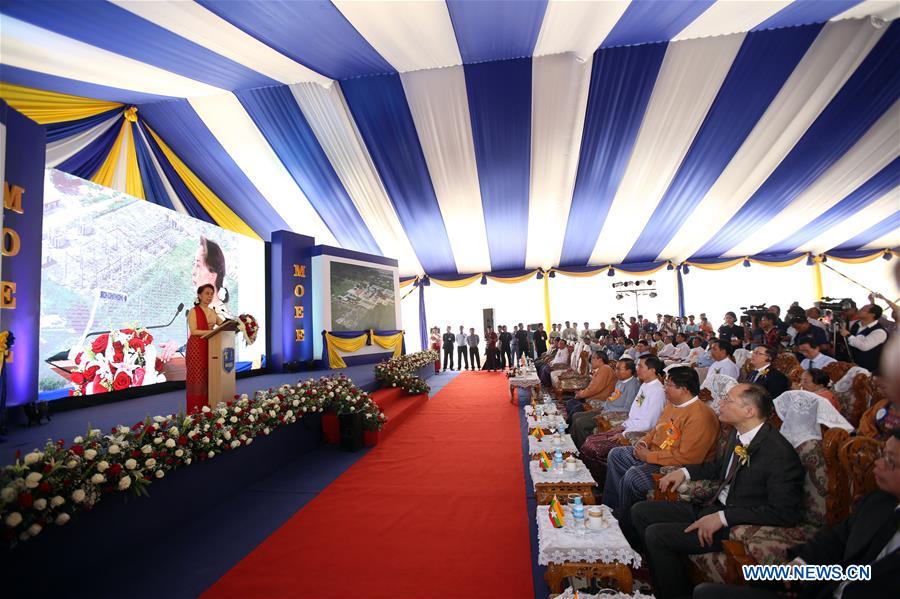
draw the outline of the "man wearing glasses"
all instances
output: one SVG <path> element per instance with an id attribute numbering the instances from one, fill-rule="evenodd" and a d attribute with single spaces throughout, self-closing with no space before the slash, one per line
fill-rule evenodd
<path id="1" fill-rule="evenodd" d="M 874 473 L 878 489 L 861 499 L 850 517 L 832 528 L 822 528 L 809 542 L 788 550 L 788 556 L 793 558 L 790 564 L 839 565 L 845 569 L 852 565 L 871 565 L 871 579 L 867 581 L 827 581 L 791 583 L 788 590 L 804 598 L 840 599 L 875 598 L 895 596 L 900 584 L 900 467 L 900 429 L 894 429 L 886 442 L 881 457 L 875 462 Z M 771 588 L 710 584 L 702 584 L 694 590 L 693 599 L 755 599 L 782 597 L 776 591 L 785 592 L 788 582 L 769 582 Z"/>
<path id="2" fill-rule="evenodd" d="M 789 389 L 789 383 L 787 377 L 771 365 L 777 355 L 776 351 L 766 346 L 758 346 L 752 352 L 750 358 L 751 369 L 748 375 L 742 382 L 757 384 L 765 388 L 769 396 L 773 400 Z"/>

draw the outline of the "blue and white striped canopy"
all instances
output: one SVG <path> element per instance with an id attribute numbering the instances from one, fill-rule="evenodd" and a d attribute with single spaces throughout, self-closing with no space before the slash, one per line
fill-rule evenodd
<path id="1" fill-rule="evenodd" d="M 115 141 L 127 106 L 137 106 L 135 165 L 147 199 L 229 227 L 218 208 L 203 202 L 186 170 L 261 238 L 280 227 L 315 236 L 321 242 L 399 259 L 402 274 L 456 274 L 595 265 L 886 248 L 900 246 L 900 28 L 900 4 L 893 1 L 791 0 L 437 1 L 78 1 L 1 1 L 2 82 L 124 104 L 121 108 L 56 128 L 48 149 L 48 164 L 92 177 L 109 152 L 124 151 Z M 111 184 L 126 190 L 127 178 L 110 175 Z"/>

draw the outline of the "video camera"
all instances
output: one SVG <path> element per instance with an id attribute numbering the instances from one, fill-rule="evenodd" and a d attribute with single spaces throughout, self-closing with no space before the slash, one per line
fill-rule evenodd
<path id="1" fill-rule="evenodd" d="M 814 306 L 820 310 L 830 310 L 834 314 L 839 314 L 856 308 L 855 302 L 849 298 L 844 298 L 840 299 L 828 297 L 821 297 L 822 301 L 814 302 Z"/>
<path id="2" fill-rule="evenodd" d="M 752 305 L 740 308 L 742 312 L 740 319 L 741 324 L 748 323 L 766 314 L 768 310 L 765 304 L 761 304 L 757 305 Z"/>

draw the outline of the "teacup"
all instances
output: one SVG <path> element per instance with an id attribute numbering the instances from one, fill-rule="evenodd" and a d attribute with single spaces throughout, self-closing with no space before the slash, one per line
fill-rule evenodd
<path id="1" fill-rule="evenodd" d="M 572 472 L 577 470 L 577 463 L 576 458 L 570 456 L 565 459 L 565 470 Z"/>
<path id="2" fill-rule="evenodd" d="M 603 516 L 603 509 L 600 507 L 591 507 L 587 509 L 587 521 L 588 527 L 595 530 L 599 530 L 606 527 L 607 524 Z"/>

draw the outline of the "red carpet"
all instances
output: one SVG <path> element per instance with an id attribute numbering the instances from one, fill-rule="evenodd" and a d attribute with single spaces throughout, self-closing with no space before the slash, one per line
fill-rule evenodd
<path id="1" fill-rule="evenodd" d="M 517 408 L 509 405 L 507 379 L 500 374 L 475 372 L 461 374 L 319 495 L 204 593 L 203 597 L 407 598 L 533 597 L 529 533 Z"/>

